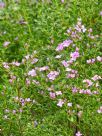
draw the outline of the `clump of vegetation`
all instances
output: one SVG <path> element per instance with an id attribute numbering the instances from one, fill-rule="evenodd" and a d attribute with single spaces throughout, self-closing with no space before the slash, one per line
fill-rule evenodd
<path id="1" fill-rule="evenodd" d="M 97 0 L 88 0 L 90 1 L 82 0 L 61 0 L 56 1 L 50 0 L 45 1 L 45 0 L 40 1 L 34 0 L 14 0 L 10 1 L 0 1 L 0 135 L 3 136 L 75 136 L 101 136 L 102 128 L 102 120 L 101 116 L 102 112 L 102 104 L 101 99 L 102 91 L 102 46 L 101 48 L 102 40 L 102 2 Z"/>

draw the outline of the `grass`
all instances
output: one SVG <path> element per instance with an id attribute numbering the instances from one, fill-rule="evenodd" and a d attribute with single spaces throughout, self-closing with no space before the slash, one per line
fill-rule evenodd
<path id="1" fill-rule="evenodd" d="M 101 113 L 96 112 L 102 105 L 101 99 L 102 91 L 102 80 L 92 81 L 93 85 L 89 87 L 82 81 L 85 79 L 91 79 L 94 75 L 98 75 L 102 77 L 102 62 L 96 61 L 92 64 L 87 64 L 86 61 L 92 58 L 97 58 L 97 56 L 102 56 L 102 16 L 99 14 L 102 10 L 102 0 L 65 0 L 63 4 L 60 0 L 50 0 L 50 3 L 46 0 L 43 2 L 40 0 L 18 0 L 18 2 L 15 0 L 8 1 L 4 0 L 5 6 L 4 8 L 0 8 L 0 135 L 3 136 L 73 136 L 79 131 L 84 136 L 102 136 L 102 122 Z M 58 52 L 56 50 L 57 46 L 61 43 L 67 39 L 71 39 L 75 45 L 79 48 L 79 52 L 80 56 L 70 67 L 70 68 L 78 71 L 78 76 L 75 78 L 66 78 L 66 68 L 62 65 L 61 61 L 64 60 L 68 61 L 70 58 L 70 54 L 75 51 L 75 46 L 70 46 L 62 51 Z M 77 34 L 82 38 L 72 38 L 70 34 L 67 33 L 67 29 L 72 28 L 73 32 L 78 21 L 78 18 L 81 18 L 82 22 L 87 30 L 84 34 L 83 32 Z M 93 92 L 96 91 L 100 93 L 92 95 L 80 93 L 72 93 L 72 87 L 78 88 L 78 90 L 83 89 L 89 89 Z M 59 71 L 60 73 L 54 81 L 50 81 L 47 76 L 51 71 Z M 62 91 L 62 95 L 52 99 L 49 92 L 55 93 L 57 91 Z M 28 76 L 28 72 L 33 69 L 37 69 L 36 72 L 38 74 L 34 77 Z M 98 35 L 99 36 L 93 39 L 88 36 L 89 32 L 88 31 L 91 27 L 93 31 L 92 34 L 94 36 Z M 48 70 L 40 72 L 38 68 L 42 67 L 44 66 L 49 66 Z M 62 107 L 57 106 L 59 99 L 63 99 L 64 103 Z M 19 66 L 15 66 L 12 62 L 16 62 L 22 63 L 23 58 L 25 62 Z M 39 61 L 32 65 L 32 61 L 35 57 Z M 4 68 L 4 62 L 7 62 L 10 68 Z M 6 41 L 10 42 L 5 48 L 4 44 Z M 62 55 L 60 59 L 55 58 L 56 55 Z M 72 103 L 72 107 L 68 107 L 66 103 Z M 30 55 L 29 60 L 25 59 L 28 54 Z M 82 111 L 82 116 L 80 117 L 77 115 Z M 38 81 L 39 83 L 32 82 L 34 80 Z M 31 83 L 27 85 L 27 80 Z M 100 86 L 95 86 L 97 82 Z M 15 79 L 11 76 L 16 76 L 16 79 Z M 10 79 L 12 80 L 10 83 Z"/>

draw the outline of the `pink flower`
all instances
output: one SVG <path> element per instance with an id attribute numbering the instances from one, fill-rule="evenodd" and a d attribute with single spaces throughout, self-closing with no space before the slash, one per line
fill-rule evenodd
<path id="1" fill-rule="evenodd" d="M 99 94 L 99 92 L 97 91 L 93 91 L 93 94 Z"/>
<path id="2" fill-rule="evenodd" d="M 73 59 L 71 60 L 76 60 L 79 56 L 79 52 L 76 52 L 76 51 L 72 53 L 71 52 L 70 57 Z"/>
<path id="3" fill-rule="evenodd" d="M 91 28 L 87 31 L 91 33 L 93 31 L 92 28 Z"/>
<path id="4" fill-rule="evenodd" d="M 74 42 L 71 40 L 66 40 L 62 43 L 63 45 L 63 47 L 67 47 L 72 43 Z"/>
<path id="5" fill-rule="evenodd" d="M 44 66 L 44 67 L 39 68 L 39 71 L 45 71 L 49 69 L 49 67 L 48 66 Z"/>
<path id="6" fill-rule="evenodd" d="M 72 103 L 68 103 L 67 105 L 68 107 L 72 107 Z"/>
<path id="7" fill-rule="evenodd" d="M 88 61 L 87 59 L 87 64 L 91 64 L 91 59 L 89 59 Z"/>
<path id="8" fill-rule="evenodd" d="M 16 110 L 13 110 L 12 113 L 15 114 L 16 114 Z"/>
<path id="9" fill-rule="evenodd" d="M 30 85 L 30 81 L 27 77 L 26 79 L 26 84 L 29 85 Z"/>
<path id="10" fill-rule="evenodd" d="M 94 63 L 95 61 L 95 59 L 91 59 L 91 63 Z"/>
<path id="11" fill-rule="evenodd" d="M 64 60 L 61 62 L 64 67 L 68 67 L 70 65 L 67 63 L 68 62 Z"/>
<path id="12" fill-rule="evenodd" d="M 73 93 L 77 93 L 78 91 L 79 90 L 75 87 L 73 87 L 72 90 Z"/>
<path id="13" fill-rule="evenodd" d="M 25 57 L 27 61 L 30 57 L 30 55 L 27 55 Z"/>
<path id="14" fill-rule="evenodd" d="M 56 91 L 56 95 L 59 96 L 57 95 L 62 95 L 62 92 L 60 91 Z"/>
<path id="15" fill-rule="evenodd" d="M 56 76 L 60 75 L 58 74 L 60 73 L 56 71 L 52 71 L 46 76 L 51 80 L 55 80 Z"/>
<path id="16" fill-rule="evenodd" d="M 5 41 L 7 42 L 4 42 L 3 46 L 6 47 L 11 43 L 9 41 Z"/>
<path id="17" fill-rule="evenodd" d="M 84 90 L 84 94 L 92 95 L 91 94 L 93 93 L 88 89 L 86 90 Z"/>
<path id="18" fill-rule="evenodd" d="M 61 51 L 66 47 L 70 46 L 71 42 L 72 43 L 74 42 L 71 40 L 66 40 L 64 41 L 57 46 L 56 51 Z"/>
<path id="19" fill-rule="evenodd" d="M 64 0 L 61 0 L 62 3 L 64 3 Z"/>
<path id="20" fill-rule="evenodd" d="M 100 11 L 100 16 L 102 16 L 102 11 Z"/>
<path id="21" fill-rule="evenodd" d="M 30 98 L 26 98 L 25 100 L 26 102 L 30 102 L 32 100 Z"/>
<path id="22" fill-rule="evenodd" d="M 97 61 L 101 62 L 102 61 L 102 57 L 98 56 L 97 57 Z"/>
<path id="23" fill-rule="evenodd" d="M 9 63 L 4 62 L 3 65 L 4 68 L 9 69 L 10 68 L 8 64 Z"/>
<path id="24" fill-rule="evenodd" d="M 36 76 L 36 72 L 33 68 L 32 70 L 28 72 L 28 76 L 29 74 L 30 76 L 35 77 Z"/>
<path id="25" fill-rule="evenodd" d="M 18 62 L 12 62 L 11 64 L 15 66 L 20 66 L 20 63 Z"/>
<path id="26" fill-rule="evenodd" d="M 64 103 L 65 102 L 61 99 L 60 98 L 57 104 L 57 106 L 62 107 Z"/>
<path id="27" fill-rule="evenodd" d="M 57 46 L 56 51 L 62 51 L 64 48 L 62 43 Z"/>
<path id="28" fill-rule="evenodd" d="M 85 93 L 84 92 L 84 89 L 80 89 L 79 92 L 81 94 Z"/>
<path id="29" fill-rule="evenodd" d="M 102 112 L 99 108 L 97 111 L 97 113 L 102 113 Z"/>
<path id="30" fill-rule="evenodd" d="M 7 109 L 4 111 L 7 113 L 11 112 Z"/>
<path id="31" fill-rule="evenodd" d="M 69 74 L 68 73 L 67 78 L 75 78 L 76 76 L 76 74 Z"/>
<path id="32" fill-rule="evenodd" d="M 92 86 L 93 82 L 91 80 L 87 79 L 83 80 L 83 83 L 87 83 L 89 85 L 87 86 Z"/>
<path id="33" fill-rule="evenodd" d="M 83 135 L 79 132 L 81 131 L 78 131 L 75 136 L 81 136 Z"/>
<path id="34" fill-rule="evenodd" d="M 0 8 L 4 8 L 5 7 L 5 3 L 4 2 L 0 2 Z"/>
<path id="35" fill-rule="evenodd" d="M 54 92 L 50 92 L 50 97 L 51 99 L 55 99 L 56 95 Z"/>
<path id="36" fill-rule="evenodd" d="M 77 48 L 76 46 L 76 52 L 80 51 L 79 50 L 78 46 Z"/>
<path id="37" fill-rule="evenodd" d="M 37 58 L 34 58 L 31 63 L 32 64 L 34 64 L 39 61 L 38 60 Z"/>
<path id="38" fill-rule="evenodd" d="M 9 82 L 12 83 L 13 83 L 13 79 L 9 79 Z"/>
<path id="39" fill-rule="evenodd" d="M 101 79 L 101 77 L 97 75 L 96 74 L 93 78 L 92 76 L 92 80 L 96 81 L 97 80 Z"/>

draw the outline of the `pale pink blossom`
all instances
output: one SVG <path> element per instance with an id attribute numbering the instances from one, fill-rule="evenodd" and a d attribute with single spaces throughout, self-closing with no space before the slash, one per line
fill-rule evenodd
<path id="1" fill-rule="evenodd" d="M 101 77 L 97 75 L 96 74 L 93 78 L 92 76 L 92 80 L 96 81 L 97 80 L 101 79 Z"/>
<path id="2" fill-rule="evenodd" d="M 26 79 L 26 84 L 29 85 L 30 85 L 30 81 L 27 77 Z"/>
<path id="3" fill-rule="evenodd" d="M 9 41 L 5 41 L 3 45 L 5 47 L 6 47 L 11 43 Z"/>
<path id="4" fill-rule="evenodd" d="M 98 56 L 97 57 L 97 61 L 101 62 L 102 61 L 102 57 Z"/>
<path id="5" fill-rule="evenodd" d="M 64 49 L 63 44 L 59 44 L 56 49 L 56 51 L 62 51 Z"/>
<path id="6" fill-rule="evenodd" d="M 5 109 L 5 112 L 7 113 L 11 112 L 7 109 Z"/>
<path id="7" fill-rule="evenodd" d="M 95 61 L 94 57 L 92 60 L 91 58 L 91 60 L 92 65 Z"/>
<path id="8" fill-rule="evenodd" d="M 59 96 L 57 95 L 62 95 L 62 92 L 60 91 L 56 91 L 56 95 Z"/>
<path id="9" fill-rule="evenodd" d="M 99 108 L 97 111 L 97 113 L 102 113 L 102 112 Z"/>
<path id="10" fill-rule="evenodd" d="M 17 62 L 12 62 L 11 64 L 15 66 L 20 66 L 20 63 L 16 61 Z"/>
<path id="11" fill-rule="evenodd" d="M 49 67 L 47 66 L 42 66 L 44 67 L 40 67 L 39 70 L 40 71 L 45 71 L 49 69 Z"/>
<path id="12" fill-rule="evenodd" d="M 38 74 L 36 74 L 36 71 L 37 70 L 33 69 L 29 71 L 28 74 L 30 76 L 34 77 Z"/>
<path id="13" fill-rule="evenodd" d="M 63 43 L 63 47 L 67 47 L 74 42 L 71 40 L 65 40 Z"/>
<path id="14" fill-rule="evenodd" d="M 71 43 L 72 45 L 73 41 L 69 39 L 70 40 L 66 40 L 61 43 L 57 46 L 56 51 L 62 51 L 65 47 L 69 47 Z"/>
<path id="15" fill-rule="evenodd" d="M 84 94 L 92 95 L 91 94 L 93 93 L 89 90 L 91 89 L 86 89 L 85 91 L 84 89 Z"/>
<path id="16" fill-rule="evenodd" d="M 73 59 L 71 60 L 76 60 L 79 56 L 79 52 L 76 51 L 72 53 L 71 52 L 70 57 Z"/>
<path id="17" fill-rule="evenodd" d="M 64 3 L 64 0 L 61 0 L 62 3 Z"/>
<path id="18" fill-rule="evenodd" d="M 1 1 L 0 2 L 0 8 L 4 8 L 5 7 L 5 3 Z"/>
<path id="19" fill-rule="evenodd" d="M 87 59 L 87 64 L 91 64 L 91 59 L 89 59 L 88 61 Z"/>
<path id="20" fill-rule="evenodd" d="M 36 58 L 34 58 L 31 63 L 32 64 L 34 64 L 38 62 L 38 59 Z"/>
<path id="21" fill-rule="evenodd" d="M 59 74 L 60 73 L 56 71 L 52 71 L 46 76 L 51 80 L 55 80 L 55 79 Z"/>
<path id="22" fill-rule="evenodd" d="M 9 69 L 10 68 L 8 64 L 9 63 L 3 62 L 3 67 L 7 69 Z"/>
<path id="23" fill-rule="evenodd" d="M 72 90 L 73 93 L 77 93 L 78 91 L 79 90 L 75 87 L 73 87 Z"/>
<path id="24" fill-rule="evenodd" d="M 91 28 L 87 31 L 91 33 L 93 31 L 92 28 Z"/>
<path id="25" fill-rule="evenodd" d="M 13 110 L 12 113 L 15 114 L 16 114 L 16 110 Z"/>
<path id="26" fill-rule="evenodd" d="M 56 95 L 54 92 L 50 92 L 50 97 L 51 99 L 55 99 Z"/>
<path id="27" fill-rule="evenodd" d="M 100 11 L 100 16 L 102 16 L 102 11 Z"/>
<path id="28" fill-rule="evenodd" d="M 25 100 L 26 102 L 30 102 L 32 100 L 30 98 L 26 98 Z"/>
<path id="29" fill-rule="evenodd" d="M 93 94 L 99 94 L 99 92 L 97 91 L 93 91 Z"/>
<path id="30" fill-rule="evenodd" d="M 72 103 L 67 103 L 68 108 L 69 107 L 72 107 Z"/>
<path id="31" fill-rule="evenodd" d="M 81 131 L 78 131 L 75 136 L 81 136 L 83 135 L 79 132 Z"/>
<path id="32" fill-rule="evenodd" d="M 89 85 L 87 86 L 92 86 L 93 82 L 91 80 L 87 79 L 83 80 L 83 83 L 87 83 Z"/>
<path id="33" fill-rule="evenodd" d="M 30 55 L 27 55 L 25 57 L 27 61 L 30 57 Z"/>
<path id="34" fill-rule="evenodd" d="M 13 83 L 13 79 L 9 79 L 9 82 L 12 83 Z"/>
<path id="35" fill-rule="evenodd" d="M 76 74 L 67 74 L 67 78 L 75 78 L 76 76 Z"/>
<path id="36" fill-rule="evenodd" d="M 62 107 L 64 103 L 65 102 L 61 99 L 59 99 L 57 105 L 57 106 Z"/>
<path id="37" fill-rule="evenodd" d="M 84 89 L 80 89 L 79 92 L 81 94 L 85 93 L 84 92 Z"/>
<path id="38" fill-rule="evenodd" d="M 68 62 L 64 60 L 61 62 L 64 67 L 68 67 L 70 65 L 67 63 Z"/>

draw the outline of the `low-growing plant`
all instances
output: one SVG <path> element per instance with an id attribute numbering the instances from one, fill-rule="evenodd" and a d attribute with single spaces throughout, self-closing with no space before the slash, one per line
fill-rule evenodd
<path id="1" fill-rule="evenodd" d="M 17 0 L 9 2 L 9 1 L 0 2 L 0 26 L 1 24 L 0 33 L 0 108 L 0 135 L 3 136 L 75 136 L 102 136 L 102 121 L 101 117 L 102 111 L 101 93 L 102 87 L 102 46 L 101 48 L 102 40 L 102 14 L 100 2 L 91 0 L 87 1 L 77 0 L 63 1 L 65 0 L 57 1 L 32 1 Z"/>

